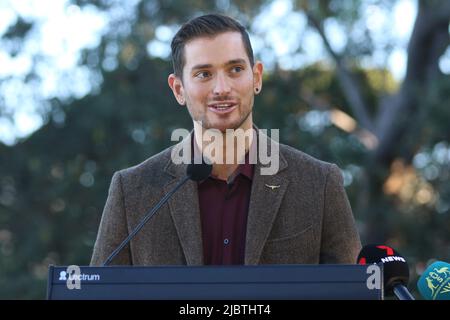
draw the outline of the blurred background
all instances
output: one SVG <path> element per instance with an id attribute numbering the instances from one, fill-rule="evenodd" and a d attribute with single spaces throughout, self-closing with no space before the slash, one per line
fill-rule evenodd
<path id="1" fill-rule="evenodd" d="M 187 110 L 178 106 L 167 84 L 167 76 L 172 70 L 170 59 L 170 40 L 182 23 L 203 13 L 220 12 L 233 16 L 249 29 L 256 57 L 265 63 L 264 90 L 255 100 L 254 121 L 261 128 L 280 128 L 280 140 L 320 159 L 338 164 L 342 171 L 363 244 L 384 243 L 396 248 L 410 262 L 410 289 L 416 294 L 416 281 L 427 265 L 435 259 L 450 262 L 450 35 L 450 1 L 446 0 L 233 0 L 126 0 L 0 0 L 0 299 L 45 299 L 48 265 L 88 265 L 112 175 L 117 170 L 137 164 L 171 144 L 170 135 L 174 128 L 192 128 Z"/>

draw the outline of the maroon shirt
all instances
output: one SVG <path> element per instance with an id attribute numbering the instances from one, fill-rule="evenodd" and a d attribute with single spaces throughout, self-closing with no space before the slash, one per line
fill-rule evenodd
<path id="1" fill-rule="evenodd" d="M 204 180 L 198 183 L 198 189 L 202 231 L 204 262 L 205 265 L 229 265 L 244 264 L 247 220 L 254 165 L 248 163 L 248 157 L 246 157 L 246 163 L 239 166 L 227 181 L 221 180 L 211 176 Z"/>

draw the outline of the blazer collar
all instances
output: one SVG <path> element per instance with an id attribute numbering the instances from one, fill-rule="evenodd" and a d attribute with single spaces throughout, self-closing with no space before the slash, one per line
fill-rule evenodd
<path id="1" fill-rule="evenodd" d="M 279 168 L 277 173 L 273 175 L 262 175 L 260 170 L 268 166 L 263 164 L 257 159 L 254 169 L 247 223 L 245 258 L 245 265 L 258 264 L 259 260 L 285 193 L 289 182 L 288 178 L 282 173 L 288 166 L 287 162 L 280 151 L 280 145 L 255 127 L 258 133 L 258 145 L 262 138 L 268 143 L 268 150 L 279 150 Z M 195 181 L 187 181 L 184 186 L 169 199 L 168 203 L 170 212 L 174 222 L 186 260 L 187 265 L 203 265 L 203 249 L 200 214 L 197 185 Z M 164 192 L 169 192 L 185 175 L 187 164 L 174 164 L 170 158 L 165 167 L 165 172 L 174 178 L 164 186 Z M 189 135 L 172 148 L 172 154 L 182 155 L 182 150 L 190 150 L 193 130 Z"/>
<path id="2" fill-rule="evenodd" d="M 203 265 L 203 248 L 199 205 L 197 183 L 189 179 L 168 201 L 169 208 L 180 242 L 183 251 L 185 256 L 187 265 Z M 164 186 L 165 193 L 168 193 L 178 182 L 184 178 L 186 174 L 187 164 L 175 164 L 171 157 L 168 161 L 165 167 L 165 171 L 174 178 Z M 182 150 L 191 150 L 191 140 L 193 131 L 179 143 L 174 146 L 171 151 L 171 155 L 182 155 Z"/>

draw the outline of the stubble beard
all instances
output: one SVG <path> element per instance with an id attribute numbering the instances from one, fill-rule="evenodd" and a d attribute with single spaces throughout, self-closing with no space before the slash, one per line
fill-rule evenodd
<path id="1" fill-rule="evenodd" d="M 194 121 L 199 122 L 202 126 L 202 128 L 206 130 L 209 129 L 215 129 L 219 130 L 223 133 L 225 133 L 227 129 L 237 130 L 239 128 L 244 124 L 252 113 L 252 106 L 244 116 L 241 116 L 242 113 L 239 114 L 239 118 L 236 122 L 232 122 L 230 125 L 225 128 L 221 128 L 219 129 L 208 120 L 206 116 L 206 112 L 203 116 L 194 117 L 192 113 L 191 112 L 191 117 L 192 117 Z"/>

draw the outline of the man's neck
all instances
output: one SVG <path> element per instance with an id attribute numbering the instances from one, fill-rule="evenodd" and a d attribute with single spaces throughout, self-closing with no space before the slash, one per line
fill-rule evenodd
<path id="1" fill-rule="evenodd" d="M 246 154 L 252 145 L 255 135 L 252 124 L 245 126 L 248 129 L 241 128 L 224 132 L 216 130 L 209 131 L 194 124 L 194 131 L 196 147 L 201 151 L 204 156 L 211 158 L 209 155 L 212 155 L 212 160 L 213 164 L 212 175 L 219 179 L 226 181 L 233 173 L 237 169 L 240 164 L 244 163 Z"/>

